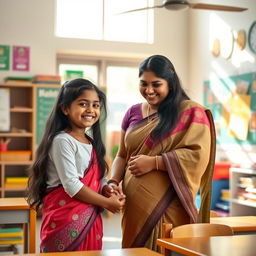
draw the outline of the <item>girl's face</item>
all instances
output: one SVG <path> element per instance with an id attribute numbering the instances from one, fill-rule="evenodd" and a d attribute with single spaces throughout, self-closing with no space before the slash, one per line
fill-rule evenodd
<path id="1" fill-rule="evenodd" d="M 96 122 L 97 122 L 100 116 L 100 101 L 97 92 L 94 90 L 84 90 L 82 94 L 76 99 L 71 103 L 70 107 L 64 107 L 62 110 L 64 114 L 68 117 L 72 130 L 79 128 L 83 129 L 89 127 L 90 127 Z"/>
<path id="2" fill-rule="evenodd" d="M 157 77 L 154 72 L 150 71 L 147 71 L 143 72 L 140 78 L 140 91 L 141 95 L 145 98 L 150 105 L 155 107 L 158 108 L 159 104 L 165 99 L 169 92 L 169 89 L 168 82 L 164 79 Z"/>

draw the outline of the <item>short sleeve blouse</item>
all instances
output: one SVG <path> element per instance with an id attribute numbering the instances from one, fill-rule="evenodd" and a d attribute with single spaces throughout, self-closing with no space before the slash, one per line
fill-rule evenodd
<path id="1" fill-rule="evenodd" d="M 121 126 L 124 131 L 126 131 L 129 127 L 134 125 L 138 122 L 143 119 L 142 112 L 141 107 L 142 109 L 142 103 L 141 103 L 134 105 L 129 108 L 125 114 L 124 117 L 122 121 L 122 125 Z"/>

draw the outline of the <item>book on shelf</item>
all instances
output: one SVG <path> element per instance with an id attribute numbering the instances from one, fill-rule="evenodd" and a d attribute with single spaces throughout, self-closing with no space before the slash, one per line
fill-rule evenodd
<path id="1" fill-rule="evenodd" d="M 60 84 L 61 82 L 61 76 L 57 75 L 35 75 L 34 77 L 34 81 L 35 83 L 44 84 L 42 83 L 47 84 Z"/>
<path id="2" fill-rule="evenodd" d="M 5 245 L 20 244 L 24 244 L 24 239 L 11 239 L 9 240 L 0 240 L 0 245 Z"/>
<path id="3" fill-rule="evenodd" d="M 22 228 L 12 227 L 10 228 L 0 228 L 0 245 L 18 244 L 23 244 L 24 242 L 24 237 L 23 239 L 24 233 Z"/>
<path id="4" fill-rule="evenodd" d="M 230 208 L 229 203 L 230 202 L 222 201 L 218 201 L 215 206 L 215 207 L 224 211 L 229 211 Z"/>
<path id="5" fill-rule="evenodd" d="M 41 84 L 47 84 L 52 85 L 50 84 L 55 85 L 60 85 L 60 82 L 54 81 L 35 81 L 35 83 L 40 85 Z"/>
<path id="6" fill-rule="evenodd" d="M 33 80 L 33 77 L 29 77 L 17 76 L 9 76 L 4 79 L 5 83 L 10 84 L 14 83 L 23 84 L 31 84 Z"/>
<path id="7" fill-rule="evenodd" d="M 7 184 L 11 184 L 15 183 L 16 184 L 27 183 L 28 181 L 28 177 L 6 177 L 6 179 L 5 183 Z"/>
<path id="8" fill-rule="evenodd" d="M 221 189 L 221 197 L 224 201 L 228 201 L 231 197 L 230 190 L 228 189 Z"/>
<path id="9" fill-rule="evenodd" d="M 19 239 L 23 237 L 23 230 L 22 228 L 12 227 L 10 228 L 0 228 L 0 240 L 4 238 L 20 237 L 19 238 Z"/>
<path id="10" fill-rule="evenodd" d="M 244 187 L 256 187 L 256 177 L 241 177 L 243 176 L 239 177 L 239 186 Z"/>

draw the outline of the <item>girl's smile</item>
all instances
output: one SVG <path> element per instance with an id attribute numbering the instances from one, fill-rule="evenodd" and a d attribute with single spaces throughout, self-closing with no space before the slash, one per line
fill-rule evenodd
<path id="1" fill-rule="evenodd" d="M 85 130 L 83 129 L 89 127 L 90 127 L 95 123 L 97 122 L 100 116 L 100 107 L 101 107 L 99 98 L 97 92 L 94 90 L 84 90 L 82 94 L 76 99 L 71 103 L 70 107 L 67 107 L 63 108 L 63 113 L 68 117 L 70 124 L 71 128 L 73 131 L 79 129 Z"/>

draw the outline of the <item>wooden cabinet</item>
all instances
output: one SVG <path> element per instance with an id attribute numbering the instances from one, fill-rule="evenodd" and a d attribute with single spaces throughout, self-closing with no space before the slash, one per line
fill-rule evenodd
<path id="1" fill-rule="evenodd" d="M 14 182 L 6 183 L 7 179 L 11 178 L 12 182 L 15 177 L 27 177 L 27 167 L 31 164 L 34 157 L 35 147 L 35 89 L 32 83 L 24 82 L 20 83 L 16 82 L 0 83 L 0 88 L 6 88 L 9 90 L 10 104 L 10 130 L 6 132 L 0 132 L 0 139 L 3 141 L 8 139 L 10 141 L 8 145 L 8 151 L 1 151 L 0 156 L 0 170 L 1 180 L 0 187 L 1 197 L 10 197 L 24 194 L 26 186 L 26 183 L 20 181 Z"/>
<path id="2" fill-rule="evenodd" d="M 3 140 L 10 139 L 7 151 L 0 151 L 0 175 L 1 179 L 0 184 L 0 197 L 10 197 L 25 196 L 26 186 L 27 188 L 28 167 L 31 165 L 35 155 L 36 147 L 40 142 L 48 116 L 51 111 L 60 88 L 60 84 L 48 84 L 24 82 L 8 82 L 6 83 L 0 83 L 0 88 L 5 88 L 9 90 L 10 106 L 10 130 L 5 132 L 0 132 L 0 139 Z"/>
<path id="3" fill-rule="evenodd" d="M 255 200 L 256 192 L 256 170 L 254 169 L 234 168 L 230 168 L 230 187 L 231 191 L 230 208 L 230 216 L 236 216 L 249 215 L 251 216 L 256 215 L 256 198 Z"/>

